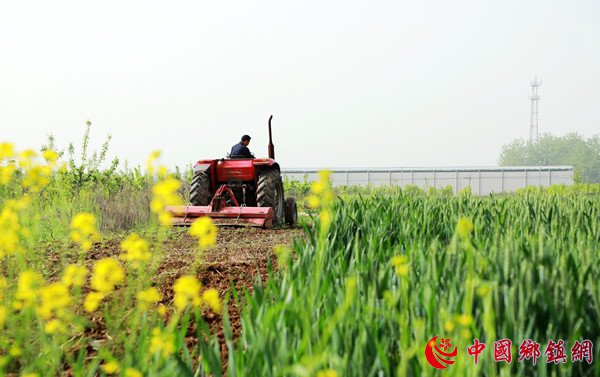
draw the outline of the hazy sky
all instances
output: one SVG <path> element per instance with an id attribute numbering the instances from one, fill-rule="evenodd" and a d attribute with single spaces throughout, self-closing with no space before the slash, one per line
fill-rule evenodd
<path id="1" fill-rule="evenodd" d="M 110 154 L 138 164 L 154 149 L 163 150 L 165 163 L 182 165 L 199 158 L 222 157 L 245 132 L 253 137 L 250 147 L 257 155 L 267 155 L 267 115 L 274 114 L 274 140 L 278 159 L 284 167 L 355 167 L 495 165 L 501 145 L 516 137 L 528 137 L 529 118 L 529 81 L 536 74 L 542 78 L 540 109 L 540 131 L 561 134 L 574 130 L 588 136 L 600 131 L 600 1 L 532 1 L 220 1 L 0 1 L 0 140 L 12 141 L 20 148 L 41 146 L 49 132 L 54 134 L 62 147 L 72 140 L 79 144 L 86 119 L 93 121 L 93 144 L 98 146 L 108 133 L 114 135 Z"/>

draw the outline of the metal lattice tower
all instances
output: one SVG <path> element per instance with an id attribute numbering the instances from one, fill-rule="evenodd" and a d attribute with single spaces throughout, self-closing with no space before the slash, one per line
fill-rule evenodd
<path id="1" fill-rule="evenodd" d="M 541 78 L 539 81 L 537 76 L 530 82 L 531 88 L 531 94 L 530 98 L 531 102 L 530 127 L 529 141 L 532 142 L 539 140 L 538 119 L 538 103 L 540 99 L 539 92 L 539 88 L 542 83 Z"/>

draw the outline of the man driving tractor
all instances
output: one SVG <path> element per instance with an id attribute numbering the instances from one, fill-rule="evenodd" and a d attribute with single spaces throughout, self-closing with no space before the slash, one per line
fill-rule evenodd
<path id="1" fill-rule="evenodd" d="M 234 145 L 231 149 L 230 158 L 254 158 L 254 155 L 252 154 L 247 146 L 249 145 L 251 138 L 249 135 L 243 135 L 240 142 Z"/>

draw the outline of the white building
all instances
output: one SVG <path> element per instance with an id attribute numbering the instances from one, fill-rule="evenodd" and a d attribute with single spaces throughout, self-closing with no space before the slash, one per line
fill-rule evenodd
<path id="1" fill-rule="evenodd" d="M 355 185 L 366 186 L 401 186 L 414 185 L 426 189 L 431 187 L 442 188 L 449 186 L 456 192 L 470 186 L 473 194 L 478 195 L 486 195 L 490 193 L 512 192 L 520 188 L 528 186 L 539 186 L 546 187 L 556 184 L 573 185 L 573 166 L 525 166 L 523 167 L 465 167 L 405 168 L 369 169 L 331 169 L 331 178 L 333 186 L 351 186 Z M 282 172 L 284 179 L 300 181 L 313 181 L 318 179 L 318 169 L 284 169 Z"/>

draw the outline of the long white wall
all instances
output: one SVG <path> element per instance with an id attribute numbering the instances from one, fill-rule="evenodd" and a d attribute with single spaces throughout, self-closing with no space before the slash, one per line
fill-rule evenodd
<path id="1" fill-rule="evenodd" d="M 529 166 L 525 167 L 455 167 L 421 168 L 364 169 L 332 169 L 331 179 L 334 186 L 351 186 L 355 185 L 366 186 L 400 186 L 415 185 L 426 189 L 432 187 L 441 188 L 452 186 L 454 193 L 469 186 L 473 194 L 480 195 L 486 195 L 490 193 L 511 192 L 527 186 L 540 186 L 545 187 L 556 184 L 573 184 L 573 168 L 569 166 Z M 313 181 L 318 179 L 318 169 L 284 169 L 282 172 L 284 179 L 300 181 Z"/>

